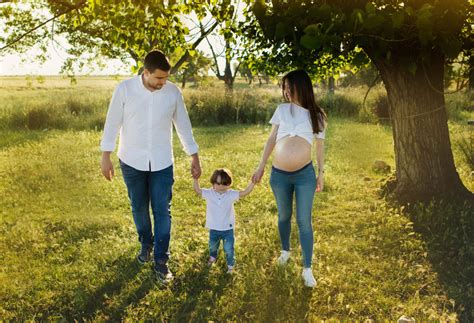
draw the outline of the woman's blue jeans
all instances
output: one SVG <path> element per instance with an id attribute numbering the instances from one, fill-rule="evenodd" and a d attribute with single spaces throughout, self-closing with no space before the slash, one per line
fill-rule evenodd
<path id="1" fill-rule="evenodd" d="M 169 257 L 169 248 L 171 225 L 171 212 L 172 186 L 174 182 L 173 173 L 173 165 L 159 171 L 140 171 L 120 161 L 123 177 L 127 188 L 132 210 L 132 212 L 138 235 L 139 240 L 143 247 L 150 247 L 154 246 L 154 259 L 156 263 L 165 264 Z M 153 214 L 154 226 L 153 232 L 150 217 L 150 203 Z"/>
<path id="2" fill-rule="evenodd" d="M 293 205 L 293 195 L 296 199 L 296 220 L 299 230 L 299 236 L 302 249 L 303 259 L 303 264 L 305 268 L 311 267 L 313 250 L 312 208 L 314 196 L 316 188 L 316 180 L 315 171 L 312 162 L 298 170 L 293 172 L 288 172 L 272 167 L 270 182 L 276 201 L 278 210 L 278 226 L 281 242 L 282 250 L 290 251 L 291 220 Z"/>
<path id="3" fill-rule="evenodd" d="M 209 233 L 209 246 L 210 256 L 217 258 L 219 246 L 222 239 L 223 243 L 223 247 L 225 254 L 228 267 L 229 266 L 234 266 L 235 261 L 234 256 L 234 230 L 232 229 L 223 231 L 215 230 L 211 229 Z"/>

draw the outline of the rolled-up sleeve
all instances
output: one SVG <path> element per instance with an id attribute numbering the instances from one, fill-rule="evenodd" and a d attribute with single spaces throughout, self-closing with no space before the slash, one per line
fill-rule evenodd
<path id="1" fill-rule="evenodd" d="M 269 122 L 271 124 L 275 125 L 279 125 L 281 121 L 280 120 L 280 106 L 278 106 Z"/>
<path id="2" fill-rule="evenodd" d="M 125 88 L 120 84 L 115 90 L 111 100 L 106 118 L 103 135 L 101 140 L 100 147 L 101 151 L 109 151 L 111 152 L 115 150 L 116 143 L 116 139 L 123 122 L 124 109 L 125 99 Z"/>
<path id="3" fill-rule="evenodd" d="M 323 130 L 315 134 L 315 138 L 318 139 L 325 139 L 326 129 L 326 125 L 323 119 L 319 117 L 318 122 L 319 129 L 323 129 Z"/>
<path id="4" fill-rule="evenodd" d="M 197 144 L 194 139 L 193 135 L 192 128 L 188 113 L 185 106 L 183 97 L 180 91 L 176 102 L 176 107 L 175 111 L 173 115 L 173 122 L 182 145 L 184 150 L 187 155 L 192 155 L 198 152 L 199 148 Z"/>

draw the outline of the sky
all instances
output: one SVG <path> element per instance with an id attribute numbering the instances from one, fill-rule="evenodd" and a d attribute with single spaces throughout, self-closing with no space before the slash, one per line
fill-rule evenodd
<path id="1" fill-rule="evenodd" d="M 47 51 L 49 58 L 45 63 L 41 65 L 37 62 L 32 63 L 25 61 L 26 58 L 35 56 L 34 52 L 27 56 L 23 55 L 23 56 L 16 54 L 0 56 L 0 75 L 59 75 L 61 66 L 67 57 L 65 50 L 58 46 L 51 44 L 50 45 Z M 77 74 L 102 75 L 127 75 L 131 74 L 131 66 L 134 64 L 132 60 L 128 65 L 117 59 L 118 60 L 105 60 L 106 66 L 103 70 L 86 68 L 84 72 Z M 211 52 L 207 42 L 203 41 L 199 45 L 198 49 L 204 52 L 206 56 L 211 56 Z M 210 39 L 211 43 L 217 48 L 217 52 L 220 52 L 222 46 L 217 42 L 211 38 Z M 223 59 L 218 60 L 222 72 Z"/>
<path id="2" fill-rule="evenodd" d="M 21 60 L 25 58 L 17 55 L 8 55 L 0 57 L 0 75 L 59 75 L 61 66 L 67 56 L 62 50 L 57 52 L 50 46 L 48 51 L 49 59 L 42 65 L 36 62 L 32 64 Z M 130 68 L 124 64 L 119 60 L 108 60 L 104 70 L 96 70 L 86 69 L 85 73 L 80 74 L 102 75 L 131 74 Z"/>
<path id="3" fill-rule="evenodd" d="M 49 59 L 43 64 L 36 62 L 32 64 L 25 60 L 29 57 L 35 57 L 35 52 L 30 53 L 27 57 L 16 54 L 8 55 L 2 55 L 0 52 L 0 75 L 59 75 L 61 66 L 67 57 L 65 50 L 61 47 L 67 48 L 69 44 L 63 39 L 56 37 L 56 41 L 62 45 L 54 45 L 51 41 L 48 50 L 48 55 Z M 82 72 L 76 74 L 80 75 L 84 74 L 89 75 L 130 75 L 133 61 L 130 61 L 130 64 L 125 64 L 119 60 L 105 60 L 105 69 L 95 69 L 87 68 Z M 207 43 L 204 39 L 197 48 L 204 52 L 206 56 L 211 57 L 211 51 Z M 215 39 L 208 37 L 216 52 L 222 52 L 222 45 Z M 223 58 L 217 59 L 222 73 L 224 62 Z M 186 22 L 189 28 L 193 28 L 190 21 Z M 241 14 L 239 12 L 239 18 L 242 18 Z"/>

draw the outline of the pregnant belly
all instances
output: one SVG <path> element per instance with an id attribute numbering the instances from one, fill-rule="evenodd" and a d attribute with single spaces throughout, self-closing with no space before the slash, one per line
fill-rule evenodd
<path id="1" fill-rule="evenodd" d="M 297 136 L 293 137 L 287 137 L 280 140 L 276 143 L 274 150 L 273 162 L 273 166 L 279 169 L 286 171 L 295 171 L 299 169 L 308 164 L 311 160 L 311 145 L 304 139 L 300 137 Z"/>

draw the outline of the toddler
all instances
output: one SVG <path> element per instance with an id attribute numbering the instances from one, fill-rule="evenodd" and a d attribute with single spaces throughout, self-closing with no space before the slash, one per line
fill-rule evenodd
<path id="1" fill-rule="evenodd" d="M 222 239 L 228 268 L 228 273 L 232 273 L 235 261 L 234 256 L 234 235 L 235 217 L 234 202 L 250 193 L 253 189 L 255 184 L 250 182 L 246 189 L 242 191 L 234 190 L 230 189 L 232 182 L 232 175 L 230 171 L 224 168 L 214 170 L 210 180 L 213 188 L 207 189 L 200 188 L 198 179 L 194 178 L 194 189 L 197 194 L 206 200 L 206 226 L 209 230 L 209 248 L 210 256 L 207 264 L 211 265 L 216 261 L 218 249 Z"/>

